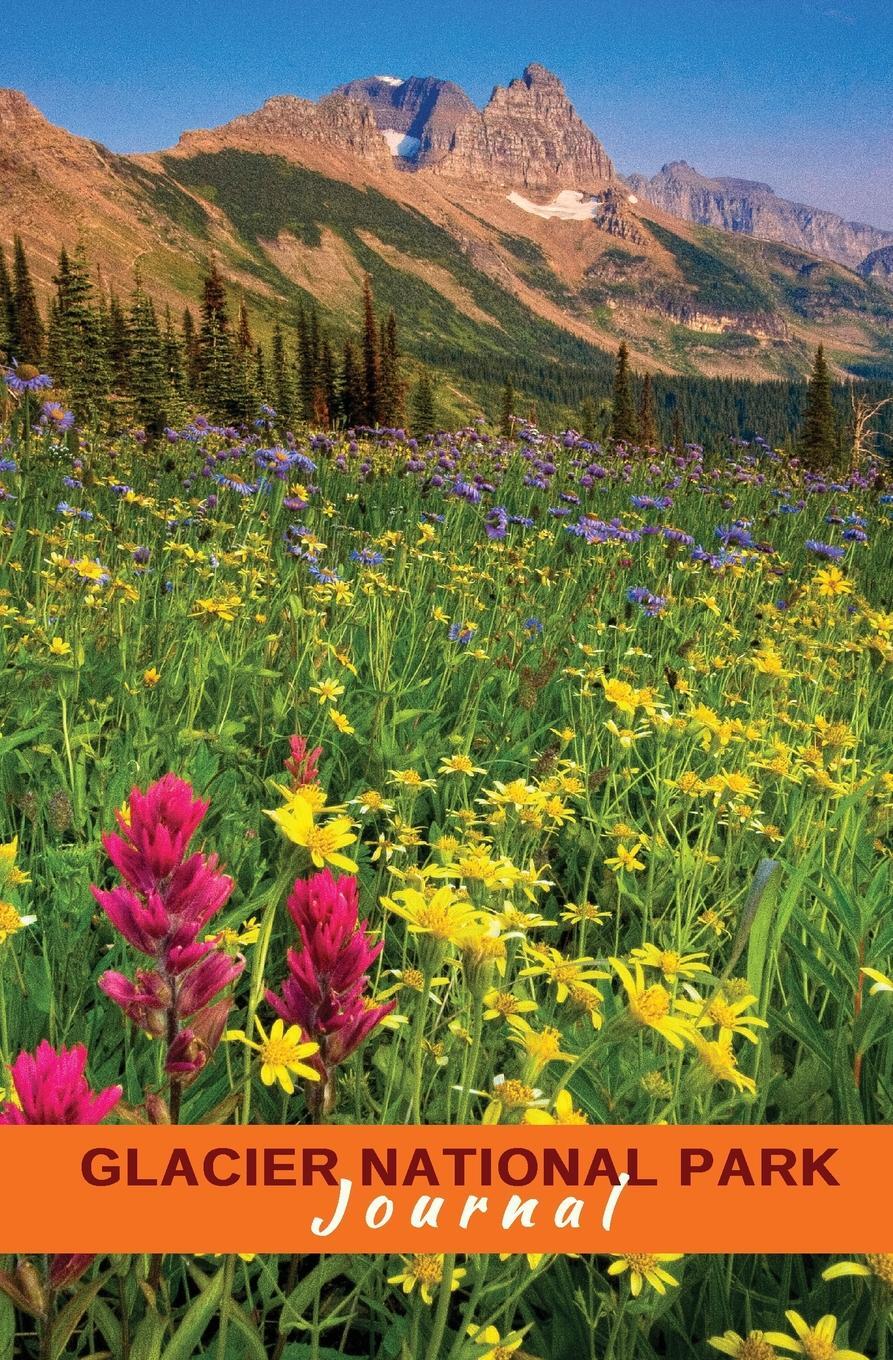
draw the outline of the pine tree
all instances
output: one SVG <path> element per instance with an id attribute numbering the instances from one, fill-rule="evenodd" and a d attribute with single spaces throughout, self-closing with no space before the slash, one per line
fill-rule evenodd
<path id="1" fill-rule="evenodd" d="M 270 366 L 270 392 L 272 404 L 277 414 L 279 424 L 282 429 L 289 428 L 294 418 L 294 393 L 283 334 L 280 325 L 276 322 L 273 329 Z M 262 375 L 258 374 L 257 380 L 258 384 Z"/>
<path id="2" fill-rule="evenodd" d="M 307 310 L 302 305 L 299 309 L 297 321 L 298 397 L 299 414 L 301 419 L 308 422 L 313 419 L 315 394 L 318 385 L 319 333 L 318 313 L 315 306 Z"/>
<path id="3" fill-rule="evenodd" d="M 340 407 L 345 426 L 354 427 L 362 422 L 364 405 L 363 386 L 354 343 L 349 339 L 344 343 L 341 374 Z"/>
<path id="4" fill-rule="evenodd" d="M 336 419 L 338 400 L 335 364 L 331 344 L 327 336 L 323 336 L 320 348 L 319 379 L 319 410 L 325 413 L 324 424 L 330 427 Z"/>
<path id="5" fill-rule="evenodd" d="M 199 394 L 201 382 L 201 373 L 198 337 L 193 316 L 191 311 L 187 306 L 183 313 L 181 327 L 185 374 L 187 391 L 193 398 L 197 399 Z"/>
<path id="6" fill-rule="evenodd" d="M 12 281 L 8 271 L 5 252 L 0 244 L 0 360 L 7 362 L 12 358 L 12 338 L 14 322 L 13 297 Z"/>
<path id="7" fill-rule="evenodd" d="M 364 407 L 363 418 L 365 424 L 372 427 L 380 424 L 380 356 L 372 290 L 370 277 L 367 273 L 364 280 L 363 293 L 363 325 L 362 354 Z"/>
<path id="8" fill-rule="evenodd" d="M 685 442 L 684 438 L 681 405 L 677 399 L 674 411 L 672 445 L 675 454 L 678 456 L 683 455 Z"/>
<path id="9" fill-rule="evenodd" d="M 12 342 L 14 323 L 14 312 L 12 282 L 7 266 L 5 254 L 0 245 L 0 354 L 5 362 L 11 361 L 12 355 Z"/>
<path id="10" fill-rule="evenodd" d="M 260 397 L 264 402 L 269 402 L 270 394 L 268 389 L 267 370 L 265 353 L 262 344 L 257 342 L 255 358 L 255 373 L 254 386 Z"/>
<path id="11" fill-rule="evenodd" d="M 166 303 L 162 336 L 162 350 L 165 374 L 170 393 L 181 401 L 186 395 L 186 381 L 183 348 L 174 323 L 170 307 Z"/>
<path id="12" fill-rule="evenodd" d="M 43 359 L 45 334 L 21 236 L 15 235 L 14 240 L 12 296 L 13 300 L 12 357 L 19 363 L 40 367 Z"/>
<path id="13" fill-rule="evenodd" d="M 199 392 L 212 418 L 226 420 L 234 416 L 234 392 L 236 385 L 236 370 L 224 281 L 216 262 L 212 259 L 204 280 L 201 307 L 201 320 L 197 340 Z"/>
<path id="14" fill-rule="evenodd" d="M 800 452 L 804 462 L 810 468 L 826 468 L 834 464 L 837 454 L 838 440 L 835 414 L 832 401 L 830 376 L 821 343 L 816 350 L 811 376 L 808 384 L 805 409 L 800 434 Z"/>
<path id="15" fill-rule="evenodd" d="M 413 393 L 411 417 L 411 423 L 413 434 L 418 437 L 433 433 L 436 427 L 434 392 L 430 373 L 426 367 L 420 375 Z"/>
<path id="16" fill-rule="evenodd" d="M 240 303 L 234 350 L 234 372 L 230 406 L 230 413 L 233 418 L 246 422 L 255 413 L 258 397 L 254 384 L 255 370 L 255 348 L 246 306 L 243 298 Z"/>
<path id="17" fill-rule="evenodd" d="M 74 411 L 79 418 L 98 414 L 104 409 L 109 387 L 109 378 L 103 333 L 99 314 L 94 302 L 94 291 L 83 246 L 79 245 L 73 257 L 62 247 L 53 281 L 56 287 L 47 352 L 55 367 L 54 379 L 65 388 Z"/>
<path id="18" fill-rule="evenodd" d="M 580 432 L 582 437 L 589 442 L 593 442 L 597 439 L 598 421 L 598 412 L 596 404 L 591 395 L 586 395 L 580 409 Z"/>
<path id="19" fill-rule="evenodd" d="M 649 449 L 656 447 L 658 441 L 651 375 L 646 372 L 643 382 L 638 417 L 638 441 L 640 448 Z"/>
<path id="20" fill-rule="evenodd" d="M 511 378 L 507 376 L 502 390 L 500 404 L 500 434 L 509 439 L 513 434 L 514 422 L 515 390 Z"/>
<path id="21" fill-rule="evenodd" d="M 136 418 L 150 436 L 158 436 L 165 426 L 170 398 L 170 387 L 166 372 L 164 347 L 153 303 L 143 288 L 141 279 L 137 271 L 129 316 L 130 393 Z"/>
<path id="22" fill-rule="evenodd" d="M 244 299 L 240 299 L 236 344 L 240 355 L 244 357 L 254 353 L 254 340 L 251 332 L 249 318 Z"/>
<path id="23" fill-rule="evenodd" d="M 628 358 L 628 350 L 625 342 L 621 342 L 617 356 L 612 395 L 613 407 L 612 416 L 611 437 L 614 443 L 635 444 L 637 429 L 637 417 L 632 397 Z"/>
<path id="24" fill-rule="evenodd" d="M 387 319 L 381 323 L 379 343 L 380 359 L 380 419 L 384 425 L 392 428 L 398 426 L 403 417 L 403 388 L 399 368 L 400 359 L 396 317 L 393 310 L 389 310 Z"/>
<path id="25" fill-rule="evenodd" d="M 106 317 L 105 336 L 106 362 L 109 369 L 109 381 L 113 392 L 123 393 L 129 389 L 130 375 L 130 335 L 128 327 L 128 319 L 116 293 L 110 295 Z"/>

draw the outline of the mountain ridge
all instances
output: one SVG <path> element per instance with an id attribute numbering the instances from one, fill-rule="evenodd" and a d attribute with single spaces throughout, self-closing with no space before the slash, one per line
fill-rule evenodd
<path id="1" fill-rule="evenodd" d="M 893 231 L 846 219 L 839 214 L 783 197 L 766 183 L 730 176 L 705 176 L 684 160 L 667 162 L 656 175 L 650 178 L 637 174 L 626 175 L 626 182 L 636 193 L 671 214 L 696 223 L 792 245 L 857 270 L 872 252 L 893 245 Z"/>
<path id="2" fill-rule="evenodd" d="M 0 243 L 23 235 L 43 297 L 50 291 L 59 248 L 83 238 L 106 287 L 127 294 L 135 263 L 160 303 L 195 305 L 207 259 L 214 254 L 234 295 L 243 297 L 261 337 L 303 300 L 317 303 L 337 330 L 356 328 L 366 272 L 383 302 L 399 312 L 409 358 L 432 363 L 468 391 L 512 371 L 549 390 L 562 390 L 561 365 L 582 385 L 586 369 L 600 373 L 622 338 L 639 368 L 704 376 L 793 377 L 806 372 L 814 345 L 823 343 L 838 373 L 893 371 L 893 306 L 882 256 L 864 277 L 796 248 L 691 224 L 638 196 L 577 114 L 558 77 L 534 62 L 478 110 L 451 82 L 421 77 L 372 77 L 340 87 L 317 101 L 282 94 L 216 128 L 187 131 L 166 151 L 125 156 L 54 126 L 20 93 L 0 92 Z M 385 134 L 418 141 L 418 152 L 408 157 Z"/>

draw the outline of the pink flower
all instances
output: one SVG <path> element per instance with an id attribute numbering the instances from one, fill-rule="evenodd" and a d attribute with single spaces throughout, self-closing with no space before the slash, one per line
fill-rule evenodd
<path id="1" fill-rule="evenodd" d="M 154 1036 L 167 1038 L 166 1070 L 182 1083 L 205 1065 L 223 1030 L 210 1003 L 243 971 L 244 959 L 227 954 L 218 941 L 198 938 L 214 915 L 224 906 L 234 888 L 233 879 L 219 871 L 217 855 L 188 851 L 209 806 L 195 797 L 190 784 L 169 773 L 142 793 L 138 788 L 131 791 L 128 815 L 116 814 L 120 832 L 103 836 L 103 844 L 124 882 L 110 889 L 90 889 L 112 924 L 135 949 L 152 959 L 155 967 L 137 970 L 134 981 L 113 970 L 101 977 L 99 987 L 137 1024 Z M 206 1006 L 214 1012 L 214 1023 L 199 1023 Z M 179 1028 L 182 1020 L 190 1020 L 189 1029 Z"/>
<path id="2" fill-rule="evenodd" d="M 369 970 L 384 946 L 381 942 L 373 943 L 367 933 L 365 921 L 358 921 L 358 888 L 354 875 L 335 877 L 328 868 L 306 880 L 296 880 L 286 905 L 299 932 L 301 949 L 290 949 L 287 958 L 289 974 L 282 986 L 281 997 L 269 990 L 266 998 L 278 1015 L 288 1024 L 298 1024 L 308 1037 L 319 1044 L 320 1052 L 312 1060 L 324 1076 L 345 1060 L 396 1005 L 395 1000 L 379 1006 L 368 1003 Z"/>
<path id="3" fill-rule="evenodd" d="M 284 767 L 291 776 L 292 790 L 313 783 L 318 779 L 318 764 L 323 748 L 319 745 L 309 752 L 307 740 L 298 733 L 289 737 L 291 755 L 284 763 Z"/>
<path id="4" fill-rule="evenodd" d="M 96 1093 L 91 1090 L 84 1075 L 88 1052 L 82 1044 L 56 1050 L 44 1039 L 34 1054 L 20 1053 L 10 1068 L 19 1104 L 7 1100 L 0 1109 L 0 1125 L 91 1125 L 100 1123 L 120 1100 L 122 1088 L 117 1085 Z"/>
<path id="5" fill-rule="evenodd" d="M 118 812 L 115 817 L 123 835 L 107 834 L 102 839 L 110 858 L 123 877 L 142 893 L 147 894 L 182 862 L 187 847 L 208 809 L 208 803 L 193 798 L 193 790 L 188 783 L 170 772 L 143 793 L 136 788 L 131 791 L 128 818 Z"/>

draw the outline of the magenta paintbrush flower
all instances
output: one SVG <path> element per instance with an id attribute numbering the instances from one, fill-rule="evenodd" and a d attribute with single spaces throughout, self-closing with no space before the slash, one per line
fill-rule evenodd
<path id="1" fill-rule="evenodd" d="M 298 733 L 289 737 L 290 747 L 290 757 L 284 761 L 284 767 L 291 777 L 292 788 L 296 789 L 316 782 L 318 778 L 318 764 L 323 749 L 320 745 L 308 751 L 308 741 Z"/>
<path id="2" fill-rule="evenodd" d="M 0 1105 L 0 1125 L 92 1125 L 100 1123 L 116 1106 L 122 1094 L 119 1084 L 94 1093 L 84 1076 L 88 1049 L 79 1044 L 68 1049 L 63 1046 L 57 1051 L 46 1041 L 41 1041 L 33 1055 L 22 1052 L 12 1064 L 10 1069 L 18 1103 L 10 1100 Z M 49 1256 L 48 1283 L 52 1290 L 79 1279 L 94 1258 L 94 1254 L 68 1253 Z"/>
<path id="3" fill-rule="evenodd" d="M 204 1067 L 223 1030 L 215 1006 L 213 1023 L 200 1015 L 243 970 L 244 960 L 226 953 L 219 940 L 199 939 L 200 933 L 227 901 L 233 889 L 233 879 L 219 871 L 217 855 L 190 851 L 190 844 L 207 811 L 208 803 L 196 798 L 190 784 L 169 773 L 145 791 L 132 790 L 127 814 L 117 813 L 119 832 L 105 835 L 102 842 L 124 882 L 110 889 L 91 888 L 111 923 L 132 946 L 153 960 L 154 968 L 137 969 L 134 981 L 117 971 L 105 972 L 98 985 L 132 1020 L 154 1037 L 166 1037 L 168 1047 L 166 1070 L 179 1085 Z M 183 1020 L 191 1021 L 187 1030 L 180 1027 Z"/>
<path id="4" fill-rule="evenodd" d="M 21 1053 L 12 1064 L 10 1071 L 19 1103 L 7 1100 L 0 1108 L 0 1125 L 91 1125 L 100 1123 L 120 1100 L 122 1088 L 116 1085 L 95 1093 L 91 1089 L 84 1074 L 88 1050 L 82 1045 L 56 1050 L 46 1041 L 41 1041 L 34 1054 Z"/>
<path id="5" fill-rule="evenodd" d="M 394 1001 L 379 1005 L 369 1004 L 369 970 L 383 948 L 382 942 L 373 942 L 367 933 L 365 921 L 358 921 L 358 886 L 354 876 L 334 876 L 328 868 L 305 880 L 296 880 L 287 905 L 300 937 L 300 948 L 289 950 L 287 958 L 289 972 L 280 996 L 268 990 L 267 1000 L 285 1023 L 298 1024 L 307 1036 L 319 1045 L 319 1053 L 311 1059 L 326 1080 L 396 1005 Z"/>

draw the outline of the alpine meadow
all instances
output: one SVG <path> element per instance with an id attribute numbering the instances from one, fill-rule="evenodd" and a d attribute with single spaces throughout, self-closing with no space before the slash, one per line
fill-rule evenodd
<path id="1" fill-rule="evenodd" d="M 710 178 L 677 161 L 653 176 L 621 174 L 549 70 L 534 63 L 480 108 L 453 81 L 379 76 L 349 81 L 315 102 L 287 94 L 162 152 L 119 153 L 52 125 L 16 90 L 0 98 L 0 1125 L 490 1125 L 529 1126 L 887 1124 L 893 1120 L 893 475 L 893 232 L 804 207 L 751 180 Z M 677 1226 L 655 1200 L 653 1239 L 629 1254 L 385 1255 L 258 1253 L 249 1219 L 238 1255 L 8 1255 L 0 1258 L 0 1360 L 707 1360 L 884 1360 L 893 1353 L 893 1250 L 865 1255 L 685 1255 L 671 1251 Z"/>

